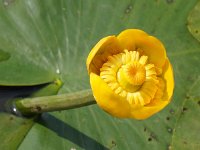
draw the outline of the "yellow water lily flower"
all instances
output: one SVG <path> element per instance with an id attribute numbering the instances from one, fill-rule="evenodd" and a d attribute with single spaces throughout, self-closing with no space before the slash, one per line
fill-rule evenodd
<path id="1" fill-rule="evenodd" d="M 166 51 L 162 43 L 156 38 L 138 29 L 127 29 L 119 34 L 118 36 L 107 36 L 99 41 L 90 52 L 86 62 L 87 68 L 90 78 L 90 82 L 94 97 L 100 107 L 112 115 L 121 118 L 125 118 L 146 119 L 164 108 L 170 101 L 173 93 L 174 85 L 173 69 L 166 54 Z"/>

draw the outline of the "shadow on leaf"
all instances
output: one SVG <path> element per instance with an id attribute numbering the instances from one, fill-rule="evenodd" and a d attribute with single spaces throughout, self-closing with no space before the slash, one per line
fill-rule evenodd
<path id="1" fill-rule="evenodd" d="M 53 131 L 59 135 L 57 136 L 59 136 L 68 140 L 72 142 L 80 147 L 84 149 L 91 150 L 89 149 L 102 150 L 110 150 L 95 140 L 91 138 L 83 133 L 82 133 L 73 127 L 69 125 L 61 120 L 58 119 L 52 115 L 47 113 L 43 113 L 45 114 L 42 114 L 38 121 L 38 123 L 47 128 Z"/>

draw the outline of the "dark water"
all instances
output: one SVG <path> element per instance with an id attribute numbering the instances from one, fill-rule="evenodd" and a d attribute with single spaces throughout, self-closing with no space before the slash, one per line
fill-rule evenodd
<path id="1" fill-rule="evenodd" d="M 26 97 L 30 95 L 34 92 L 38 90 L 44 86 L 47 85 L 45 84 L 46 85 L 31 86 L 26 86 L 20 87 L 14 86 L 16 87 L 12 86 L 13 87 L 5 86 L 0 86 L 0 112 L 5 111 L 10 111 L 10 109 L 13 109 L 8 107 L 13 107 L 10 105 L 12 101 L 16 98 L 21 98 Z"/>

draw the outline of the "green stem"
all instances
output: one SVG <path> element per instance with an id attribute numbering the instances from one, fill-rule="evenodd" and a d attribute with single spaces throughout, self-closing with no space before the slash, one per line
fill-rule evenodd
<path id="1" fill-rule="evenodd" d="M 22 115 L 39 114 L 43 112 L 57 111 L 61 110 L 65 110 L 74 108 L 81 107 L 97 103 L 95 101 L 91 90 L 85 90 L 83 91 L 76 92 L 74 93 L 66 94 L 50 96 L 41 97 L 31 98 L 27 98 L 21 99 L 14 101 L 14 105 L 16 108 Z"/>

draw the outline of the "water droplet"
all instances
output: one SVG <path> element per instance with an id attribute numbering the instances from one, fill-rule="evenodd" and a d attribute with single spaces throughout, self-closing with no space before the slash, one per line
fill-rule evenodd
<path id="1" fill-rule="evenodd" d="M 16 108 L 13 108 L 13 111 L 16 112 L 17 111 Z"/>
<path id="2" fill-rule="evenodd" d="M 56 73 L 59 74 L 60 74 L 60 72 L 59 68 L 57 68 Z"/>
<path id="3" fill-rule="evenodd" d="M 5 111 L 13 114 L 17 116 L 22 116 L 21 111 L 20 113 L 15 104 L 15 101 L 18 99 L 10 99 L 12 100 L 8 100 L 5 104 Z"/>

